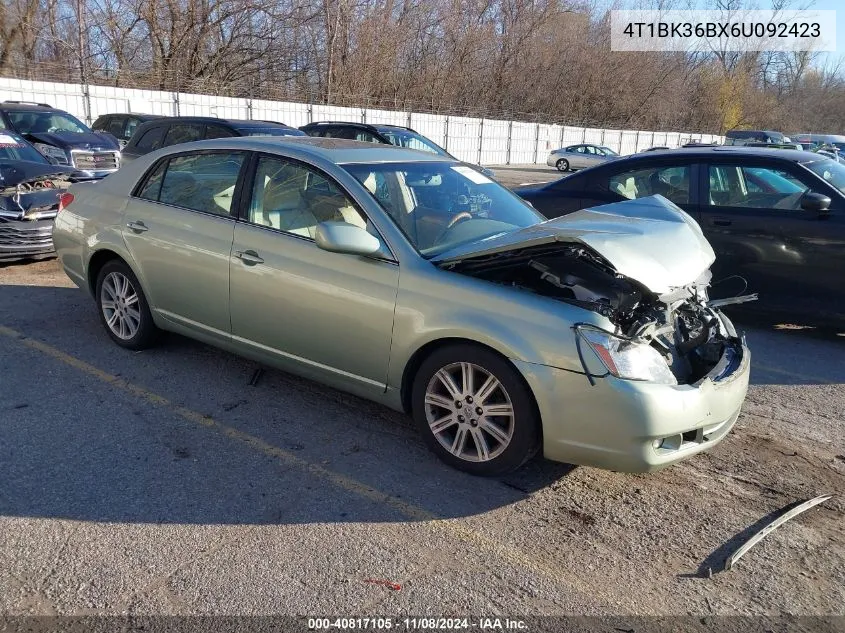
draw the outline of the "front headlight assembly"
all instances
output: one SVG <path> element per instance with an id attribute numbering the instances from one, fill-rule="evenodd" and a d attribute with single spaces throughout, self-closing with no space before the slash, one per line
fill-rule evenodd
<path id="1" fill-rule="evenodd" d="M 69 161 L 66 152 L 59 148 L 43 143 L 34 143 L 33 146 L 43 155 L 49 159 L 58 163 L 59 164 L 68 165 Z"/>
<path id="2" fill-rule="evenodd" d="M 663 356 L 650 345 L 634 342 L 591 327 L 575 327 L 577 334 L 595 354 L 610 374 L 619 378 L 631 380 L 646 381 L 659 384 L 676 385 L 677 381 Z"/>

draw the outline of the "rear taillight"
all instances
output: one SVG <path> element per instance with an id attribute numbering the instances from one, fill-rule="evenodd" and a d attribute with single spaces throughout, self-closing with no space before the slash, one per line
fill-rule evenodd
<path id="1" fill-rule="evenodd" d="M 70 205 L 74 199 L 74 195 L 68 192 L 63 192 L 59 197 L 59 206 L 58 211 L 60 212 Z"/>

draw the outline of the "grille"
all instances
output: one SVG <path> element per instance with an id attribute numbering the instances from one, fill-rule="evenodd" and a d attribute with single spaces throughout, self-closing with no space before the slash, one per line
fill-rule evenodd
<path id="1" fill-rule="evenodd" d="M 79 151 L 73 150 L 72 155 L 74 166 L 81 169 L 96 170 L 116 170 L 119 165 L 119 153 L 109 151 L 103 152 Z"/>
<path id="2" fill-rule="evenodd" d="M 52 232 L 53 220 L 35 221 L 17 221 L 0 218 L 0 254 L 4 251 L 21 249 L 26 251 L 33 250 L 52 249 Z"/>

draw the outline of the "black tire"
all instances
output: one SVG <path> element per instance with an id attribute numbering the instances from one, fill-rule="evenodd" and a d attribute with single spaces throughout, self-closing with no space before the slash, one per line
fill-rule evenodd
<path id="1" fill-rule="evenodd" d="M 106 263 L 99 272 L 96 284 L 96 292 L 95 297 L 98 313 L 102 324 L 106 331 L 113 341 L 122 347 L 133 350 L 142 350 L 153 346 L 159 338 L 160 331 L 154 324 L 146 297 L 138 280 L 128 265 L 121 260 L 115 259 Z M 131 336 L 122 337 L 112 329 L 108 322 L 103 302 L 108 300 L 108 292 L 104 292 L 104 286 L 110 275 L 119 275 L 126 279 L 137 298 L 137 330 Z"/>
<path id="2" fill-rule="evenodd" d="M 556 163 L 556 167 L 559 171 L 563 172 L 567 172 L 570 168 L 569 161 L 566 159 L 559 159 Z"/>
<path id="3" fill-rule="evenodd" d="M 470 344 L 455 344 L 437 350 L 424 360 L 416 374 L 412 387 L 411 404 L 413 418 L 426 442 L 435 454 L 448 464 L 458 469 L 475 475 L 494 476 L 511 472 L 519 468 L 538 451 L 540 436 L 540 422 L 530 390 L 516 369 L 505 359 L 490 350 Z M 450 376 L 464 370 L 460 363 L 468 363 L 476 368 L 471 370 L 476 381 L 491 375 L 501 384 L 478 403 L 493 407 L 504 405 L 512 408 L 513 416 L 479 415 L 477 420 L 468 416 L 481 407 L 473 409 L 462 398 L 460 409 L 454 400 L 449 408 L 427 401 L 427 392 L 431 388 L 428 399 L 440 395 L 445 399 L 449 388 L 439 393 L 433 390 L 446 384 L 435 376 L 442 370 L 449 369 Z M 440 442 L 451 443 L 457 448 L 459 429 L 464 429 L 461 446 L 466 448 L 466 457 L 454 454 Z M 441 418 L 450 418 L 437 435 L 429 425 L 429 418 Z M 498 440 L 489 430 L 492 422 L 501 435 L 511 435 L 507 443 Z M 480 434 L 489 451 L 487 460 L 481 460 L 482 453 L 476 434 Z M 480 397 L 482 390 L 475 384 L 476 389 L 463 389 L 462 394 L 473 392 Z M 461 413 L 468 413 L 462 422 L 457 422 Z"/>

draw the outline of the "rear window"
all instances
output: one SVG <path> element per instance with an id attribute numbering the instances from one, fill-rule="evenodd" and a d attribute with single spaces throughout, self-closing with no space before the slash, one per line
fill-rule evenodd
<path id="1" fill-rule="evenodd" d="M 137 149 L 145 152 L 149 152 L 159 148 L 162 146 L 162 139 L 165 128 L 164 126 L 158 126 L 144 132 L 135 145 Z"/>
<path id="2" fill-rule="evenodd" d="M 169 129 L 165 137 L 164 145 L 168 146 L 200 140 L 203 136 L 203 126 L 198 124 L 173 124 Z"/>

